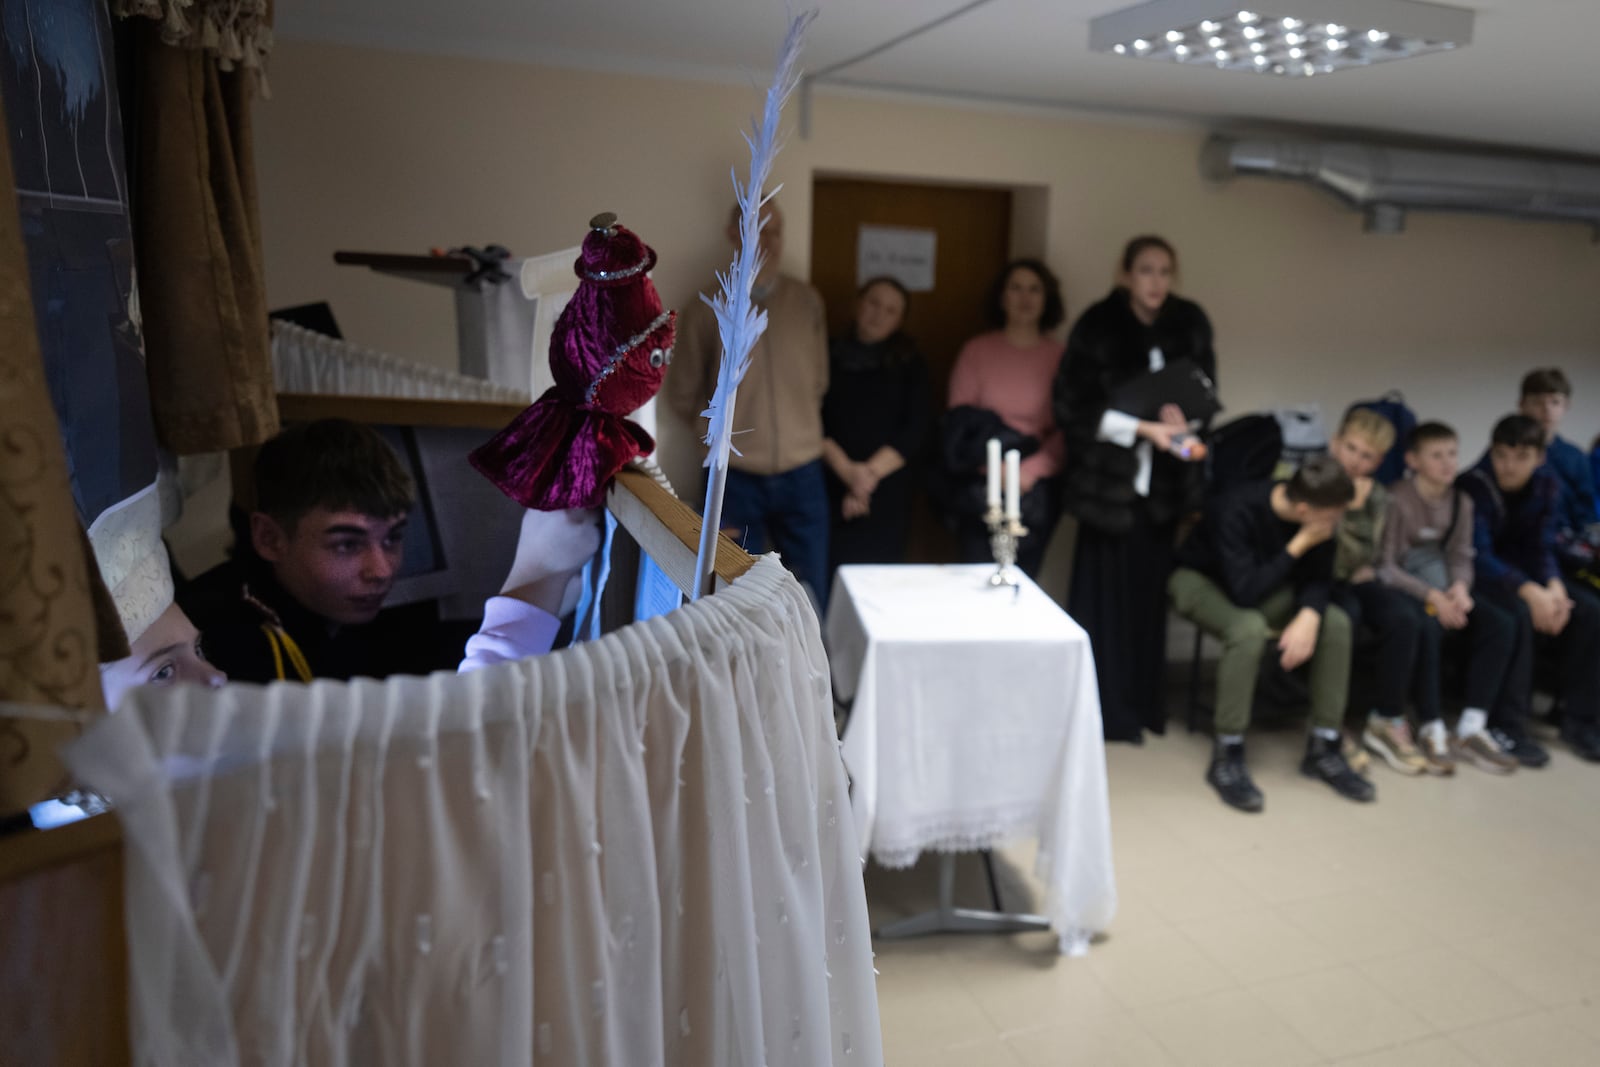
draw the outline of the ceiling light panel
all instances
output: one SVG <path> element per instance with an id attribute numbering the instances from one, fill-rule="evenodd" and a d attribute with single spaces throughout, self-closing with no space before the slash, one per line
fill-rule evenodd
<path id="1" fill-rule="evenodd" d="M 1292 77 L 1308 77 L 1462 47 L 1471 41 L 1474 14 L 1470 10 L 1414 0 L 1263 0 L 1260 10 L 1227 0 L 1152 0 L 1091 21 L 1090 49 L 1131 58 Z"/>

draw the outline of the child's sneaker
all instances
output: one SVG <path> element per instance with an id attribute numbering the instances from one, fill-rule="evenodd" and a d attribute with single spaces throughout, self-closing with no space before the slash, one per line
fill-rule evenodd
<path id="1" fill-rule="evenodd" d="M 1341 751 L 1351 769 L 1358 774 L 1365 774 L 1370 765 L 1370 759 L 1367 753 L 1356 738 L 1350 733 L 1341 731 Z"/>
<path id="2" fill-rule="evenodd" d="M 1379 756 L 1395 770 L 1400 773 L 1413 776 L 1427 772 L 1427 762 L 1413 742 L 1409 726 L 1403 719 L 1396 722 L 1374 715 L 1369 717 L 1363 736 L 1364 745 Z"/>
<path id="3" fill-rule="evenodd" d="M 1418 736 L 1418 748 L 1425 761 L 1428 773 L 1439 776 L 1452 776 L 1456 769 L 1456 762 L 1450 745 L 1448 732 L 1441 720 L 1424 725 Z"/>
<path id="4" fill-rule="evenodd" d="M 1519 725 L 1514 727 L 1491 729 L 1490 734 L 1502 751 L 1516 761 L 1522 767 L 1537 769 L 1547 765 L 1550 759 L 1548 752 L 1528 735 L 1525 729 Z"/>
<path id="5" fill-rule="evenodd" d="M 1456 739 L 1456 747 L 1461 757 L 1487 773 L 1504 775 L 1512 773 L 1518 765 L 1517 760 L 1503 751 L 1486 730 L 1480 730 Z"/>

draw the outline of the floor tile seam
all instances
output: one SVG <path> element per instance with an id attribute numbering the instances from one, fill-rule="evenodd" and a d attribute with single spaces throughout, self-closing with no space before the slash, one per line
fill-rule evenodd
<path id="1" fill-rule="evenodd" d="M 1538 1014 L 1548 1009 L 1540 1008 L 1530 1012 L 1524 1009 L 1517 1009 L 1505 1014 L 1495 1013 L 1481 1017 L 1476 1024 L 1462 1024 L 1458 1023 L 1448 1024 L 1437 1022 L 1416 1008 L 1411 1008 L 1440 1035 L 1445 1036 L 1460 1032 L 1464 1028 L 1469 1028 L 1473 1025 L 1481 1025 L 1485 1026 L 1515 1021 L 1519 1019 Z"/>
<path id="2" fill-rule="evenodd" d="M 1270 986 L 1319 974 L 1326 974 L 1345 969 L 1356 970 L 1353 964 L 1345 963 L 1305 973 L 1294 978 L 1278 979 L 1255 983 L 1248 987 L 1253 993 Z M 1408 1005 L 1396 1005 L 1401 1011 L 1424 1027 L 1429 1033 L 1406 1038 L 1401 1044 L 1419 1041 L 1430 1034 L 1445 1032 L 1436 1027 L 1425 1017 Z M 1386 997 L 1392 996 L 1363 974 L 1363 984 Z M 1288 1018 L 1283 1012 L 1269 1002 L 1268 1007 L 1279 1014 L 1281 1019 L 1300 1033 L 1293 1020 Z M 1366 1054 L 1379 1049 L 1370 1049 L 1360 1054 Z M 1309 1035 L 1301 1033 L 1309 1042 Z"/>
<path id="3" fill-rule="evenodd" d="M 1262 978 L 1245 978 L 1240 976 L 1218 958 L 1211 960 L 1235 979 L 1240 989 L 1252 991 L 1266 984 L 1293 980 L 1323 969 L 1329 969 L 1326 963 L 1314 963 Z"/>
<path id="4" fill-rule="evenodd" d="M 989 1024 L 1002 1039 L 1009 1032 L 1024 1032 L 1035 1029 L 1042 1029 L 1054 1024 L 1047 1021 L 1041 1023 L 1036 1027 L 1026 1027 L 1008 1030 L 996 1015 L 980 997 L 966 983 L 965 979 L 958 975 L 957 980 L 961 983 L 963 990 L 974 1002 Z M 1107 989 L 1097 974 L 1086 968 L 1087 973 L 1102 995 L 1118 1006 L 1119 1011 L 1126 1011 L 1127 1007 L 1111 990 Z"/>
<path id="5" fill-rule="evenodd" d="M 1296 975 L 1279 978 L 1267 979 L 1251 983 L 1245 987 L 1253 991 L 1258 991 L 1266 987 L 1285 982 L 1302 979 L 1315 975 L 1326 974 L 1345 969 L 1358 970 L 1357 965 L 1350 961 L 1341 961 L 1302 972 Z M 1363 984 L 1376 986 L 1366 975 L 1361 974 Z"/>
<path id="6" fill-rule="evenodd" d="M 1288 1022 L 1269 1004 L 1264 1001 L 1254 989 L 1241 985 L 1211 991 L 1168 1001 L 1147 1004 L 1135 1009 L 1128 1009 L 1128 1014 L 1135 1016 L 1142 1011 L 1168 1010 L 1185 1006 L 1198 1001 L 1228 993 L 1237 993 L 1246 995 L 1257 1005 L 1264 1014 L 1271 1016 L 1286 1026 Z"/>
<path id="7" fill-rule="evenodd" d="M 1166 997 L 1133 1003 L 1118 995 L 1116 991 L 1108 989 L 1107 993 L 1118 1006 L 1121 1011 L 1129 1014 L 1143 1009 L 1176 1006 L 1231 990 L 1243 990 L 1248 988 L 1230 980 L 1225 985 L 1204 989 L 1198 992 L 1186 993 L 1173 997 Z M 1206 962 L 1217 969 L 1226 978 L 1230 977 L 1215 962 L 1207 958 Z"/>
<path id="8" fill-rule="evenodd" d="M 1570 952 L 1572 957 L 1589 964 L 1595 971 L 1597 981 L 1591 991 L 1592 995 L 1600 996 L 1600 955 L 1576 945 L 1570 941 L 1562 941 L 1558 939 L 1554 946 L 1557 952 Z M 1465 937 L 1459 940 L 1453 940 L 1445 943 L 1461 952 L 1480 966 L 1494 970 L 1494 964 L 1482 960 L 1463 947 L 1477 944 L 1482 938 Z M 1536 976 L 1548 973 L 1548 952 L 1541 951 L 1538 955 L 1545 958 L 1538 960 L 1530 960 L 1531 968 L 1514 979 L 1504 972 L 1495 972 L 1505 975 L 1507 981 L 1520 981 L 1530 973 Z"/>
<path id="9" fill-rule="evenodd" d="M 1382 956 L 1364 960 L 1354 964 L 1365 973 L 1370 980 L 1376 981 L 1367 970 L 1368 966 L 1380 964 L 1423 952 L 1444 950 L 1463 957 L 1467 963 L 1492 977 L 1499 977 L 1478 960 L 1460 950 L 1456 943 L 1442 942 L 1438 944 L 1419 948 L 1410 948 Z"/>
<path id="10" fill-rule="evenodd" d="M 1402 1051 L 1411 1046 L 1421 1045 L 1431 1041 L 1443 1040 L 1461 1053 L 1470 1057 L 1471 1053 L 1457 1042 L 1449 1031 L 1436 1031 L 1422 1036 L 1409 1038 L 1354 1054 L 1332 1058 L 1329 1062 L 1335 1065 L 1345 1064 L 1386 1052 Z M 1472 1063 L 1478 1063 L 1474 1057 Z"/>
<path id="11" fill-rule="evenodd" d="M 1036 1024 L 1002 1030 L 998 1034 L 999 1041 L 1006 1042 L 1053 1029 L 1075 1029 L 1080 1028 L 1077 1023 L 1071 1021 L 1065 1022 L 1057 1021 L 1042 1021 Z M 1134 1026 L 1142 1031 L 1143 1027 L 1137 1025 L 1130 1010 L 1120 1006 L 1109 1016 Z"/>
<path id="12" fill-rule="evenodd" d="M 1569 1004 L 1557 1006 L 1541 1005 L 1531 1010 L 1521 1012 L 1464 1026 L 1453 1027 L 1440 1032 L 1453 1040 L 1459 1035 L 1463 1035 L 1472 1030 L 1503 1025 L 1554 1013 Z M 1557 1024 L 1583 1037 L 1591 1043 L 1600 1046 L 1600 1039 L 1593 1038 L 1579 1029 L 1557 1019 Z"/>
<path id="13" fill-rule="evenodd" d="M 1300 1033 L 1286 1020 L 1274 1013 L 1269 1005 L 1261 1004 L 1264 1014 L 1271 1018 L 1294 1040 L 1314 1058 L 1311 1062 L 1321 1065 L 1333 1063 L 1333 1059 L 1319 1052 L 1306 1036 Z M 1188 1055 L 1191 1050 L 1184 1047 L 1174 1047 L 1147 1026 L 1140 1025 L 1140 1029 L 1177 1063 L 1182 1064 L 1188 1062 Z"/>

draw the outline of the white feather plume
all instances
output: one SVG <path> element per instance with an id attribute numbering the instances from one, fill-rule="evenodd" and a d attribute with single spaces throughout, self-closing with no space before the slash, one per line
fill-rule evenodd
<path id="1" fill-rule="evenodd" d="M 782 108 L 800 81 L 798 61 L 804 34 L 817 12 L 813 9 L 791 19 L 772 84 L 768 89 L 761 122 L 742 134 L 752 154 L 748 179 L 741 185 L 735 168 L 732 173 L 736 199 L 740 207 L 740 248 L 727 273 L 718 272 L 719 289 L 715 297 L 700 296 L 712 308 L 717 319 L 722 350 L 715 392 L 703 416 L 710 420 L 704 441 L 708 448 L 705 465 L 716 472 L 726 468 L 733 435 L 731 421 L 737 389 L 749 367 L 751 351 L 767 324 L 767 313 L 753 304 L 751 289 L 764 264 L 757 237 L 768 219 L 761 212 L 779 188 L 762 195 L 780 146 L 778 131 Z"/>

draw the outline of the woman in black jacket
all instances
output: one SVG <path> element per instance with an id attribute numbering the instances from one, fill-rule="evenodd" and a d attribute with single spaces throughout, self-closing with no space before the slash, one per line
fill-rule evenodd
<path id="1" fill-rule="evenodd" d="M 899 281 L 886 276 L 870 279 L 858 292 L 856 319 L 850 334 L 830 342 L 830 386 L 823 405 L 823 449 L 832 516 L 830 573 L 846 563 L 904 563 L 908 545 L 914 478 L 912 470 L 922 449 L 931 415 L 927 366 L 912 340 L 901 329 L 910 296 Z"/>
<path id="2" fill-rule="evenodd" d="M 1215 365 L 1210 321 L 1198 305 L 1171 294 L 1177 254 L 1163 238 L 1145 235 L 1128 242 L 1122 257 L 1118 286 L 1104 299 L 1087 309 L 1073 326 L 1053 389 L 1054 412 L 1066 440 L 1065 508 L 1080 521 L 1067 610 L 1091 637 L 1097 668 L 1106 738 L 1139 741 L 1145 728 L 1163 733 L 1166 593 L 1178 520 L 1198 505 L 1203 478 L 1186 439 L 1193 416 L 1168 403 L 1147 417 L 1117 409 L 1115 400 L 1140 379 L 1180 359 L 1188 359 L 1214 381 Z"/>

